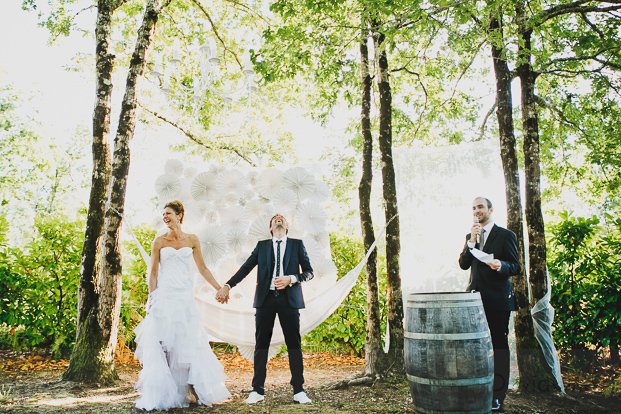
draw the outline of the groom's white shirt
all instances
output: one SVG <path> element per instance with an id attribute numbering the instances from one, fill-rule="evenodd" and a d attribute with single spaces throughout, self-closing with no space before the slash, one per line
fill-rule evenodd
<path id="1" fill-rule="evenodd" d="M 284 263 L 283 263 L 287 242 L 288 239 L 286 235 L 279 239 L 273 236 L 272 240 L 274 256 L 280 263 L 281 274 L 284 270 Z M 276 290 L 274 282 L 275 278 L 282 275 L 277 275 L 275 270 L 279 267 L 274 265 L 274 269 L 270 286 L 270 290 Z M 291 281 L 289 286 L 297 282 L 297 277 L 294 275 L 290 275 Z M 280 258 L 278 255 L 278 245 L 277 241 L 281 240 L 280 249 Z"/>

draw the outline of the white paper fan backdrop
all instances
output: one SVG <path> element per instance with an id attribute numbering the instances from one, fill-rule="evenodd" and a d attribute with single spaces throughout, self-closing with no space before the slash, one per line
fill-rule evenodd
<path id="1" fill-rule="evenodd" d="M 171 201 L 181 192 L 182 186 L 181 182 L 179 178 L 172 174 L 165 174 L 158 177 L 155 182 L 155 188 L 157 195 L 158 193 L 160 203 L 165 202 Z"/>
<path id="2" fill-rule="evenodd" d="M 165 166 L 164 169 L 167 174 L 171 174 L 178 177 L 182 175 L 184 171 L 184 166 L 183 162 L 177 159 L 169 159 L 165 162 Z"/>
<path id="3" fill-rule="evenodd" d="M 312 174 L 311 174 L 303 168 L 299 167 L 293 167 L 286 171 L 283 176 L 283 186 L 293 191 L 298 197 L 301 200 L 308 198 L 315 192 L 315 180 Z"/>
<path id="4" fill-rule="evenodd" d="M 217 193 L 216 184 L 217 174 L 209 172 L 204 172 L 199 174 L 192 180 L 190 188 L 190 192 L 192 196 L 195 200 L 203 200 L 210 201 L 211 197 Z"/>
<path id="5" fill-rule="evenodd" d="M 271 199 L 275 195 L 277 191 L 281 189 L 283 176 L 282 172 L 274 168 L 270 168 L 263 171 L 258 175 L 257 179 L 256 188 L 258 193 L 263 197 L 267 199 Z"/>
<path id="6" fill-rule="evenodd" d="M 217 181 L 216 187 L 219 193 L 228 194 L 232 193 L 238 198 L 242 197 L 245 191 L 248 186 L 247 180 L 243 173 L 236 169 L 230 169 L 219 174 Z"/>
<path id="7" fill-rule="evenodd" d="M 306 230 L 311 234 L 318 234 L 324 231 L 325 229 L 327 217 L 324 209 L 318 204 L 308 200 L 299 206 L 296 215 L 296 221 L 299 227 Z"/>
<path id="8" fill-rule="evenodd" d="M 273 197 L 273 204 L 275 208 L 276 212 L 280 213 L 286 216 L 290 213 L 295 210 L 298 202 L 298 198 L 295 193 L 291 190 L 287 188 L 281 188 Z"/>
<path id="9" fill-rule="evenodd" d="M 197 235 L 200 241 L 202 254 L 205 262 L 208 266 L 217 264 L 220 259 L 224 256 L 227 251 L 227 239 L 226 235 L 219 225 L 211 224 L 198 231 Z"/>

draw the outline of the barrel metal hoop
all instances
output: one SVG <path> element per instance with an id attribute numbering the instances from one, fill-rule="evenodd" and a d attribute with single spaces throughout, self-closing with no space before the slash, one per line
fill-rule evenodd
<path id="1" fill-rule="evenodd" d="M 445 414 L 489 414 L 491 411 L 491 406 L 490 404 L 490 409 L 485 410 L 467 411 L 448 411 L 428 410 L 415 405 L 415 411 L 416 413 L 427 414 L 440 414 L 438 413 Z"/>
<path id="2" fill-rule="evenodd" d="M 476 339 L 489 338 L 490 336 L 489 331 L 462 333 L 439 334 L 435 333 L 416 333 L 405 331 L 404 333 L 404 337 L 409 339 L 420 340 L 469 340 Z"/>
<path id="3" fill-rule="evenodd" d="M 430 302 L 408 301 L 406 308 L 461 308 L 480 307 L 482 310 L 482 303 L 480 299 L 478 300 L 467 301 L 459 302 Z"/>
<path id="4" fill-rule="evenodd" d="M 406 373 L 408 381 L 424 385 L 445 386 L 458 386 L 477 385 L 488 384 L 492 382 L 494 378 L 494 374 L 490 375 L 486 377 L 475 378 L 459 379 L 436 379 L 424 378 L 410 375 Z"/>

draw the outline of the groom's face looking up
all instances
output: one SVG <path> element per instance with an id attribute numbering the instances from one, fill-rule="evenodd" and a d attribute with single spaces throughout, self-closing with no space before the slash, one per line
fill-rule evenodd
<path id="1" fill-rule="evenodd" d="M 282 215 L 278 213 L 274 215 L 270 221 L 270 232 L 273 236 L 274 234 L 274 230 L 280 230 L 284 231 L 284 235 L 288 233 L 288 225 L 286 219 Z M 276 236 L 279 237 L 283 237 L 281 236 Z"/>

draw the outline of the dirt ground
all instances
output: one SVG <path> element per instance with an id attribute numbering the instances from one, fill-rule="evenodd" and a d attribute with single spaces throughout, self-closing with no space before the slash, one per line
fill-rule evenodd
<path id="1" fill-rule="evenodd" d="M 212 407 L 200 406 L 169 410 L 170 413 L 366 413 L 415 413 L 406 381 L 389 381 L 369 386 L 351 386 L 345 389 L 329 390 L 329 385 L 363 370 L 363 361 L 355 358 L 334 356 L 330 354 L 305 354 L 305 368 L 306 390 L 314 404 L 304 406 L 293 404 L 287 358 L 277 357 L 269 362 L 265 401 L 252 406 L 245 405 L 244 401 L 249 391 L 252 373 L 252 364 L 233 354 L 219 354 L 229 379 L 226 384 L 233 396 L 226 402 Z M 60 381 L 64 367 L 60 364 L 51 370 L 48 365 L 18 365 L 20 354 L 0 351 L 0 413 L 107 413 L 139 413 L 132 403 L 139 397 L 133 387 L 140 369 L 139 365 L 131 362 L 118 366 L 120 379 L 114 387 L 88 386 L 76 383 Z M 573 379 L 566 395 L 524 395 L 511 391 L 506 400 L 504 412 L 520 414 L 583 413 L 621 414 L 621 398 L 606 398 L 591 375 L 583 382 Z"/>

